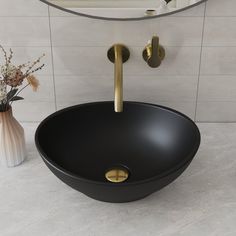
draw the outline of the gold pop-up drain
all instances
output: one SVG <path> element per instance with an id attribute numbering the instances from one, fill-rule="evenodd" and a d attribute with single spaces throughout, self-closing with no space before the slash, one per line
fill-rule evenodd
<path id="1" fill-rule="evenodd" d="M 113 168 L 115 169 L 110 169 L 110 170 L 106 172 L 105 176 L 108 181 L 115 183 L 120 183 L 126 181 L 129 176 L 129 174 L 127 170 L 123 168 L 122 169 L 120 168 Z"/>

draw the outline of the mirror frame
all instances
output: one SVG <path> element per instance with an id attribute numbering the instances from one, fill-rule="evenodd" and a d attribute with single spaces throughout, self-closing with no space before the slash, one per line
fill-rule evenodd
<path id="1" fill-rule="evenodd" d="M 65 12 L 80 16 L 86 17 L 88 18 L 104 20 L 113 21 L 132 21 L 145 20 L 152 19 L 165 16 L 171 15 L 176 13 L 181 12 L 194 7 L 208 1 L 209 0 L 198 0 L 200 1 L 196 3 L 186 7 L 184 7 L 175 11 L 165 13 L 157 15 L 151 16 L 136 17 L 130 18 L 119 18 L 105 17 L 92 15 L 76 12 L 75 11 L 64 8 L 49 2 L 46 0 L 39 0 L 42 2 L 52 7 L 56 8 Z"/>

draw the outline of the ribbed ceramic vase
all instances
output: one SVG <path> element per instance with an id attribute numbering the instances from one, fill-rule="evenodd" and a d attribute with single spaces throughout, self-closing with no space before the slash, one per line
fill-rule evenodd
<path id="1" fill-rule="evenodd" d="M 13 116 L 11 107 L 9 110 L 4 112 L 0 112 L 0 162 L 1 166 L 9 167 L 13 167 L 18 165 L 22 163 L 26 157 L 25 138 L 24 133 L 24 129 L 19 123 Z"/>

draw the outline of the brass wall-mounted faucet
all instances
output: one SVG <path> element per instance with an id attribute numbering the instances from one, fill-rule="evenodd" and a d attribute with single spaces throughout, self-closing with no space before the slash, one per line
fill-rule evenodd
<path id="1" fill-rule="evenodd" d="M 115 112 L 122 112 L 123 110 L 123 63 L 124 63 L 129 59 L 130 55 L 129 49 L 125 46 L 121 44 L 115 44 L 108 50 L 107 55 L 109 60 L 114 63 L 114 108 Z"/>
<path id="2" fill-rule="evenodd" d="M 150 67 L 154 68 L 159 67 L 161 63 L 165 56 L 165 49 L 159 43 L 159 37 L 154 35 L 150 43 L 144 48 L 143 53 L 143 58 L 147 63 Z"/>

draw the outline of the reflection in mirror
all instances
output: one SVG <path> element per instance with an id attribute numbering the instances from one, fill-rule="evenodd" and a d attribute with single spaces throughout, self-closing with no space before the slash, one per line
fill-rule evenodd
<path id="1" fill-rule="evenodd" d="M 201 3 L 207 0 L 40 0 L 50 5 L 65 11 L 76 14 L 95 18 L 124 20 L 141 19 L 160 16 L 169 14 L 183 10 Z"/>

